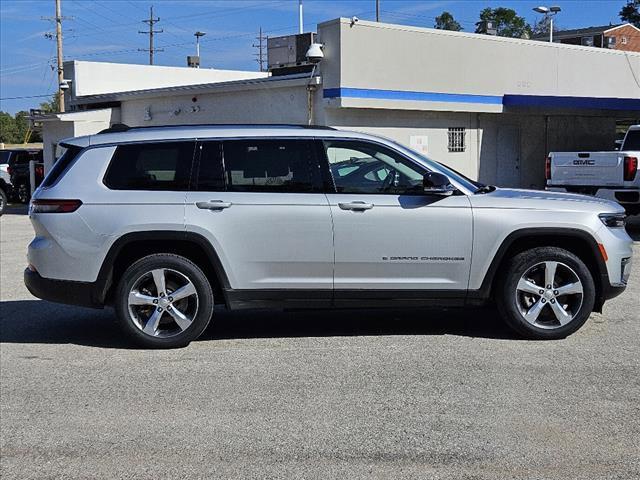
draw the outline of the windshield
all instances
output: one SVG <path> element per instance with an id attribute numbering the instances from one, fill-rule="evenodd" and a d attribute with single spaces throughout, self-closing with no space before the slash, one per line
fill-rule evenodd
<path id="1" fill-rule="evenodd" d="M 397 148 L 425 164 L 428 168 L 442 173 L 468 190 L 474 193 L 484 187 L 484 184 L 472 180 L 450 167 L 446 166 L 439 162 L 433 160 L 420 153 L 410 149 L 394 141 L 390 140 Z"/>
<path id="2" fill-rule="evenodd" d="M 628 151 L 633 151 L 640 150 L 640 130 L 629 130 L 624 141 L 624 145 L 623 145 L 622 149 Z"/>
<path id="3" fill-rule="evenodd" d="M 0 151 L 0 164 L 7 164 L 11 155 L 12 154 L 8 151 Z"/>

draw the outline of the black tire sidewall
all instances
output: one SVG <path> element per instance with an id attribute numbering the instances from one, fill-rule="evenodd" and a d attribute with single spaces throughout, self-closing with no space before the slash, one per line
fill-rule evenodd
<path id="1" fill-rule="evenodd" d="M 8 201 L 8 197 L 4 190 L 5 189 L 0 188 L 0 215 L 2 215 L 7 206 Z"/>
<path id="2" fill-rule="evenodd" d="M 596 291 L 593 276 L 588 267 L 574 254 L 559 247 L 539 247 L 518 254 L 509 262 L 497 302 L 499 310 L 508 325 L 520 334 L 531 339 L 557 339 L 564 338 L 578 330 L 588 319 L 594 308 Z M 555 329 L 545 329 L 532 325 L 524 319 L 517 306 L 515 293 L 517 285 L 522 275 L 530 268 L 537 264 L 546 261 L 556 261 L 561 262 L 572 268 L 582 282 L 583 290 L 582 304 L 579 311 L 573 320 L 566 325 Z"/>
<path id="3" fill-rule="evenodd" d="M 120 280 L 114 298 L 114 306 L 118 320 L 124 330 L 138 345 L 148 348 L 174 348 L 183 347 L 199 337 L 207 327 L 212 317 L 214 309 L 213 291 L 208 279 L 201 269 L 188 259 L 174 254 L 155 254 L 142 258 L 133 264 L 125 271 Z M 151 337 L 143 332 L 135 325 L 130 317 L 128 307 L 128 295 L 134 283 L 142 274 L 157 268 L 169 268 L 182 273 L 189 278 L 195 286 L 198 296 L 198 310 L 196 316 L 191 325 L 186 331 L 172 337 L 166 338 Z"/>

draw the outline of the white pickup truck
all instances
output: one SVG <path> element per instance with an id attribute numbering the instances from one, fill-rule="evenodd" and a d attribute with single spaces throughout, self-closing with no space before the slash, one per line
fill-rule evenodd
<path id="1" fill-rule="evenodd" d="M 547 183 L 547 190 L 588 194 L 618 202 L 624 207 L 629 215 L 640 214 L 640 175 L 637 170 L 640 157 L 640 125 L 635 125 L 629 128 L 619 151 L 597 152 L 551 152 L 547 158 L 545 171 Z"/>

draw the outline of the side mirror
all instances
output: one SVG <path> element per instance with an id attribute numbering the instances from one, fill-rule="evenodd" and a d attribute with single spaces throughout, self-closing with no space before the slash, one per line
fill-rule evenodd
<path id="1" fill-rule="evenodd" d="M 424 193 L 427 194 L 447 196 L 452 195 L 456 188 L 450 183 L 449 177 L 437 172 L 427 172 L 423 178 L 423 185 Z"/>

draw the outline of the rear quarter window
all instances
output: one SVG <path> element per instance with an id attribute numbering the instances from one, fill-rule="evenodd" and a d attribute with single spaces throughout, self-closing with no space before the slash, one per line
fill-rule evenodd
<path id="1" fill-rule="evenodd" d="M 42 185 L 43 188 L 47 188 L 55 184 L 62 176 L 77 157 L 82 150 L 82 147 L 70 145 L 65 145 L 66 149 L 64 153 L 55 163 L 53 167 L 47 175 Z"/>
<path id="2" fill-rule="evenodd" d="M 104 179 L 104 183 L 108 188 L 116 190 L 146 190 L 183 191 L 188 189 L 195 147 L 195 142 L 162 142 L 138 144 L 120 145 L 116 149 Z"/>

